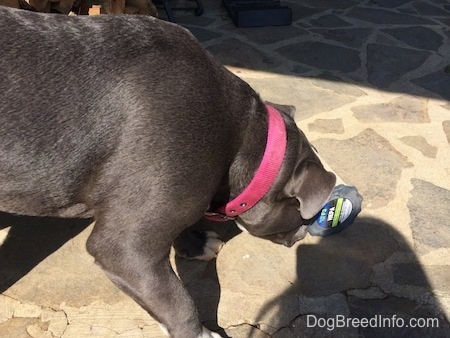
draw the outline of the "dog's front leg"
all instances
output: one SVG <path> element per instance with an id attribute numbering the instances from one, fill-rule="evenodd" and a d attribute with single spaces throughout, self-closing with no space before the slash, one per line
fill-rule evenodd
<path id="1" fill-rule="evenodd" d="M 136 301 L 156 319 L 160 322 L 169 335 L 174 338 L 221 338 L 217 333 L 212 333 L 201 325 L 194 302 L 173 271 L 170 264 L 168 255 L 171 242 L 165 243 L 164 239 L 156 238 L 143 228 L 124 229 L 119 226 L 106 226 L 103 220 L 97 219 L 94 229 L 88 240 L 87 247 L 89 251 L 113 282 Z"/>

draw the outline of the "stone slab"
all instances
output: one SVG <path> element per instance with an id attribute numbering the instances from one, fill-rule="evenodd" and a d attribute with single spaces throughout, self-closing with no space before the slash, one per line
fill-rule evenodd
<path id="1" fill-rule="evenodd" d="M 400 138 L 404 143 L 418 150 L 425 156 L 431 158 L 436 158 L 437 153 L 439 149 L 435 146 L 430 145 L 427 141 L 425 137 L 418 135 L 414 136 L 407 136 Z"/>
<path id="2" fill-rule="evenodd" d="M 308 130 L 311 131 L 322 133 L 328 133 L 343 134 L 345 131 L 342 121 L 342 119 L 316 119 L 313 123 L 309 123 L 308 126 Z"/>
<path id="3" fill-rule="evenodd" d="M 364 199 L 363 206 L 369 206 L 372 208 L 376 208 L 384 206 L 395 197 L 397 183 L 404 169 L 412 166 L 406 157 L 393 148 L 389 141 L 371 129 L 367 129 L 356 136 L 346 140 L 320 139 L 314 141 L 313 144 L 318 150 L 321 155 L 332 168 L 338 168 L 337 173 L 347 184 L 351 184 L 357 187 Z M 358 175 L 354 175 L 357 171 Z M 370 176 L 370 180 L 366 179 Z"/>
<path id="4" fill-rule="evenodd" d="M 249 41 L 261 45 L 276 43 L 284 40 L 288 40 L 292 38 L 296 38 L 309 34 L 306 30 L 293 26 L 281 27 L 282 26 L 276 27 L 268 26 L 270 27 L 248 28 L 241 28 L 238 32 L 240 36 L 245 37 Z"/>
<path id="5" fill-rule="evenodd" d="M 286 58 L 299 63 L 324 70 L 337 70 L 346 73 L 357 70 L 361 65 L 358 51 L 348 48 L 327 44 L 323 42 L 315 41 L 309 41 L 294 44 L 279 48 L 276 51 Z"/>
<path id="6" fill-rule="evenodd" d="M 450 100 L 450 92 L 448 89 L 450 86 L 450 77 L 448 73 L 447 74 L 443 68 L 437 71 L 412 80 L 411 82 L 429 91 L 438 95 L 444 99 Z"/>
<path id="7" fill-rule="evenodd" d="M 433 21 L 420 16 L 405 14 L 390 10 L 370 8 L 366 7 L 355 7 L 345 14 L 348 16 L 356 19 L 374 23 L 377 24 L 402 25 L 430 25 L 437 24 Z"/>
<path id="8" fill-rule="evenodd" d="M 368 28 L 346 28 L 344 29 L 335 28 L 331 29 L 312 29 L 311 32 L 317 33 L 322 35 L 326 39 L 343 45 L 352 48 L 360 48 L 367 43 L 368 37 L 371 34 L 372 30 Z"/>
<path id="9" fill-rule="evenodd" d="M 443 42 L 443 37 L 437 33 L 433 30 L 427 27 L 417 26 L 408 27 L 388 29 L 381 30 L 387 33 L 399 40 L 414 48 L 416 48 L 431 51 L 437 51 L 441 46 Z"/>
<path id="10" fill-rule="evenodd" d="M 379 44 L 374 44 L 370 43 L 367 47 L 367 63 L 368 81 L 369 83 L 381 88 L 387 88 L 407 73 L 421 66 L 428 58 L 431 54 L 429 52 L 410 49 L 395 46 L 391 46 Z"/>
<path id="11" fill-rule="evenodd" d="M 450 120 L 447 120 L 442 122 L 442 126 L 448 142 L 450 145 Z"/>
<path id="12" fill-rule="evenodd" d="M 437 207 L 450 205 L 450 191 L 423 180 L 413 179 L 411 183 L 414 187 L 411 193 L 412 196 L 408 202 L 408 206 L 411 216 L 411 226 L 416 245 L 416 250 L 420 255 L 439 248 L 446 248 L 450 247 L 450 225 L 448 208 Z"/>
<path id="13" fill-rule="evenodd" d="M 438 16 L 447 17 L 450 15 L 450 11 L 441 8 L 428 3 L 420 2 L 422 3 L 414 3 L 413 6 L 417 13 L 424 16 Z"/>
<path id="14" fill-rule="evenodd" d="M 351 26 L 353 25 L 344 20 L 340 17 L 334 14 L 328 14 L 326 15 L 320 16 L 319 18 L 310 20 L 309 23 L 314 26 L 317 27 L 345 27 Z"/>
<path id="15" fill-rule="evenodd" d="M 382 7 L 391 8 L 402 6 L 411 2 L 411 0 L 373 0 L 372 2 L 378 6 Z"/>
<path id="16" fill-rule="evenodd" d="M 235 38 L 229 38 L 224 40 L 219 44 L 213 45 L 207 48 L 208 51 L 214 55 L 217 60 L 226 65 L 231 66 L 258 70 L 270 68 L 280 65 L 280 61 L 260 50 L 247 44 L 246 44 Z"/>
<path id="17" fill-rule="evenodd" d="M 386 103 L 381 103 L 362 105 L 356 106 L 350 109 L 354 112 L 353 116 L 362 122 L 386 122 L 409 123 L 427 123 L 431 122 L 428 112 L 427 100 L 419 97 L 404 96 L 400 96 L 393 99 Z"/>

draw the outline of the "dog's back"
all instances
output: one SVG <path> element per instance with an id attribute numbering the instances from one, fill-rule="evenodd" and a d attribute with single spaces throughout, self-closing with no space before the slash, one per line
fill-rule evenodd
<path id="1" fill-rule="evenodd" d="M 190 33 L 178 26 L 145 16 L 118 16 L 72 17 L 40 14 L 0 7 L 0 159 L 0 210 L 26 214 L 71 216 L 78 215 L 88 197 L 96 199 L 89 185 L 101 176 L 103 181 L 98 196 L 124 174 L 118 174 L 125 166 L 129 172 L 146 170 L 146 177 L 155 177 L 163 170 L 169 178 L 172 163 L 182 160 L 186 170 L 198 170 L 196 163 L 209 163 L 211 172 L 228 160 L 230 148 L 223 141 L 234 137 L 226 132 L 238 128 L 237 124 L 229 127 L 226 116 L 229 111 L 241 111 L 232 106 L 240 105 L 249 106 L 250 102 L 241 103 L 238 97 L 228 103 L 223 100 L 232 91 L 247 97 L 254 94 L 247 86 L 217 64 L 200 46 Z M 215 132 L 204 132 L 205 125 Z M 167 149 L 177 149 L 176 153 Z"/>

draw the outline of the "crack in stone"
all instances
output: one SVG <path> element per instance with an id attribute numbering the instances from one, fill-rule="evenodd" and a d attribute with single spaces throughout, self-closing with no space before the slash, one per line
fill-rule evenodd
<path id="1" fill-rule="evenodd" d="M 39 308 L 41 312 L 45 309 L 45 307 L 32 303 L 27 303 L 20 301 L 20 300 L 13 297 L 5 294 L 1 294 L 1 296 L 11 300 L 18 303 L 20 307 L 27 307 L 27 306 Z M 7 318 L 8 321 L 8 319 L 17 318 L 39 318 L 40 314 L 36 316 L 23 316 L 17 315 L 18 310 L 23 310 L 16 307 L 15 306 L 12 310 L 11 317 Z"/>
<path id="2" fill-rule="evenodd" d="M 115 330 L 105 326 L 97 325 L 90 325 L 90 330 L 91 332 L 96 329 L 94 328 L 99 328 L 107 330 L 112 332 L 116 334 L 117 335 L 121 334 L 127 331 L 131 331 L 129 330 L 127 330 L 123 332 L 119 332 Z"/>
<path id="3" fill-rule="evenodd" d="M 57 312 L 61 311 L 63 313 L 66 320 L 66 325 L 61 335 L 61 337 L 65 337 L 64 336 L 69 326 L 71 325 L 69 319 L 68 315 L 65 310 L 60 308 L 59 310 L 51 309 Z"/>
<path id="4" fill-rule="evenodd" d="M 242 323 L 234 325 L 227 326 L 225 329 L 225 330 L 232 329 L 230 330 L 237 328 L 247 326 L 252 327 L 252 328 L 257 330 L 260 331 L 266 335 L 270 337 L 281 330 L 284 326 L 281 328 L 277 328 L 267 324 L 263 322 L 258 322 L 260 323 L 255 324 L 244 322 L 242 322 Z M 273 333 L 270 333 L 261 328 L 262 324 L 263 325 L 269 328 L 273 328 L 274 329 Z M 285 326 L 288 327 L 289 325 Z"/>
<path id="5" fill-rule="evenodd" d="M 47 323 L 50 325 L 54 319 L 51 315 L 48 319 L 43 316 L 46 311 L 51 311 L 55 313 L 55 314 L 60 313 L 64 314 L 66 324 L 62 333 L 60 334 L 55 334 L 49 327 L 45 329 L 41 327 L 42 330 L 51 334 L 52 337 L 64 337 L 70 323 L 67 313 L 63 309 L 59 308 L 49 307 L 37 304 L 31 303 L 23 302 L 9 295 L 3 294 L 1 296 L 7 299 L 9 299 L 17 303 L 12 310 L 11 316 L 5 317 L 5 321 L 17 318 L 33 318 L 37 319 L 42 323 Z M 24 310 L 20 307 L 26 308 L 27 307 L 34 307 L 39 310 L 39 315 L 36 311 L 36 315 L 33 315 L 33 313 L 28 314 L 28 316 L 26 311 L 25 315 L 20 313 Z"/>

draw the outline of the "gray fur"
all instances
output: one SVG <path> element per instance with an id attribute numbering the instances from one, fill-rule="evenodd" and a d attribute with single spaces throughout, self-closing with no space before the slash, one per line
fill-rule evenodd
<path id="1" fill-rule="evenodd" d="M 203 49 L 192 35 L 179 26 L 144 16 L 113 16 L 73 17 L 39 14 L 0 7 L 0 210 L 18 214 L 71 217 L 95 216 L 96 224 L 87 244 L 88 250 L 112 280 L 166 327 L 173 337 L 193 338 L 203 332 L 192 300 L 169 266 L 168 254 L 171 244 L 180 233 L 200 221 L 209 204 L 219 204 L 238 194 L 249 182 L 262 157 L 267 131 L 267 119 L 264 103 L 250 87 L 219 64 Z M 334 175 L 325 171 L 303 135 L 287 112 L 283 114 L 288 130 L 288 148 L 281 172 L 267 196 L 252 209 L 241 216 L 239 222 L 252 234 L 290 246 L 304 236 L 305 222 L 299 210 L 309 216 L 320 209 L 334 186 Z"/>

